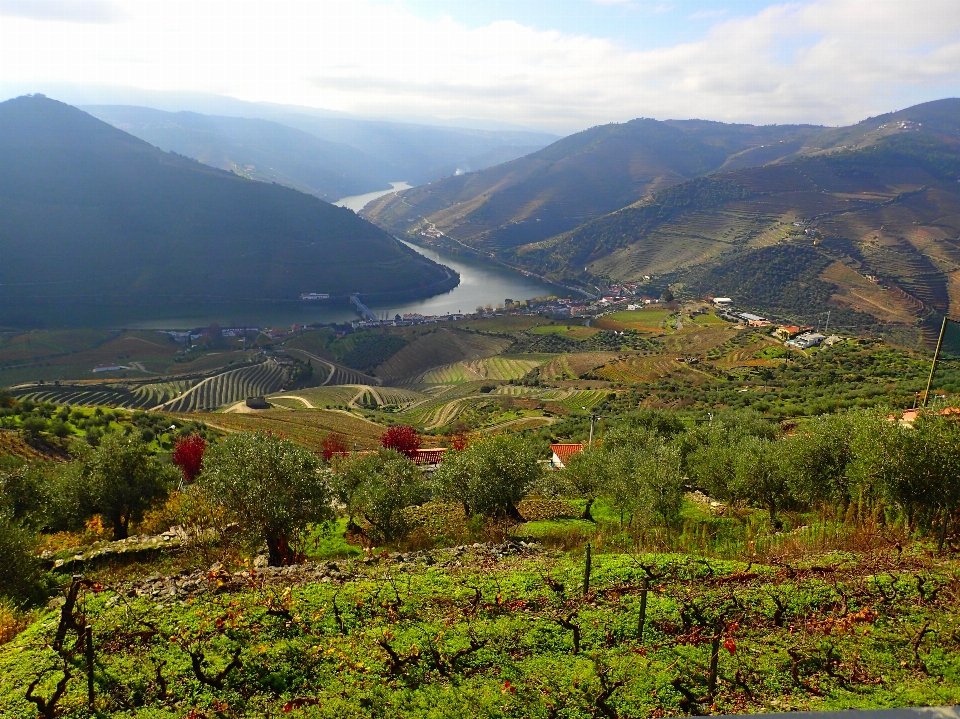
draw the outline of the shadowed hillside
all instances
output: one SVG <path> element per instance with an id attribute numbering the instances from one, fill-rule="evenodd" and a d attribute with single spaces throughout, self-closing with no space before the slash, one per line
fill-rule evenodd
<path id="1" fill-rule="evenodd" d="M 118 323 L 131 318 L 160 317 L 200 309 L 232 313 L 264 302 L 297 301 L 299 293 L 315 291 L 343 296 L 356 291 L 384 296 L 426 296 L 455 287 L 457 275 L 413 252 L 350 211 L 278 185 L 255 182 L 163 152 L 72 107 L 39 95 L 0 103 L 0 257 L 0 323 L 11 325 Z"/>

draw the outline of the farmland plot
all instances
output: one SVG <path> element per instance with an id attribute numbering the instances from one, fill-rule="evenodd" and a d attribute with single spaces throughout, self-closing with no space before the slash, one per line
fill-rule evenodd
<path id="1" fill-rule="evenodd" d="M 379 446 L 379 441 L 386 427 L 339 410 L 304 410 L 268 410 L 254 414 L 212 413 L 194 413 L 189 415 L 189 419 L 202 421 L 214 427 L 232 431 L 268 431 L 297 443 L 313 451 L 321 451 L 323 439 L 331 433 L 338 433 L 345 437 L 352 448 L 367 449 Z"/>
<path id="2" fill-rule="evenodd" d="M 463 361 L 429 370 L 414 378 L 412 382 L 418 384 L 436 384 L 459 383 L 486 379 L 499 380 L 508 380 L 521 378 L 540 363 L 533 360 L 513 359 L 498 357 L 486 358 L 488 359 Z"/>
<path id="3" fill-rule="evenodd" d="M 149 409 L 156 405 L 148 395 L 139 395 L 126 389 L 100 385 L 85 386 L 81 385 L 47 385 L 39 386 L 32 386 L 13 389 L 11 393 L 20 399 L 62 405 L 93 406 L 112 406 L 129 409 Z"/>
<path id="4" fill-rule="evenodd" d="M 161 405 L 158 409 L 171 412 L 191 412 L 212 410 L 241 401 L 248 397 L 267 395 L 280 389 L 287 376 L 286 370 L 272 360 L 259 364 L 228 371 L 203 380 L 177 398 Z"/>

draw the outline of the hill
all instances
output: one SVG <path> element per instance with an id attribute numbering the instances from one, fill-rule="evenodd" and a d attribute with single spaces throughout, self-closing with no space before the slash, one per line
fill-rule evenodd
<path id="1" fill-rule="evenodd" d="M 958 298 L 955 278 L 960 265 L 960 187 L 960 157 L 955 140 L 916 132 L 882 138 L 863 149 L 821 154 L 787 163 L 717 174 L 673 188 L 545 242 L 518 248 L 515 260 L 546 272 L 566 273 L 570 267 L 586 267 L 590 276 L 639 281 L 646 275 L 665 275 L 661 282 L 680 281 L 700 292 L 729 296 L 762 309 L 805 319 L 835 307 L 858 311 L 863 317 L 846 316 L 847 324 L 938 322 L 933 317 L 949 312 Z"/>
<path id="2" fill-rule="evenodd" d="M 180 312 L 200 310 L 230 316 L 254 317 L 263 303 L 296 302 L 301 292 L 320 291 L 343 297 L 353 292 L 383 296 L 427 296 L 457 285 L 455 273 L 413 252 L 352 212 L 282 186 L 251 181 L 160 150 L 77 109 L 41 96 L 26 96 L 0 104 L 0 257 L 0 323 L 13 326 L 118 324 L 131 319 L 174 317 Z"/>
<path id="3" fill-rule="evenodd" d="M 331 202 L 343 197 L 391 187 L 389 182 L 398 178 L 401 172 L 392 165 L 344 144 L 324 140 L 306 132 L 263 119 L 212 116 L 189 112 L 170 113 L 143 107 L 102 105 L 80 107 L 86 112 L 165 151 L 180 154 L 211 166 L 257 180 L 282 184 Z"/>
<path id="4" fill-rule="evenodd" d="M 562 139 L 541 150 L 520 159 L 479 172 L 449 178 L 404 192 L 402 198 L 389 197 L 370 205 L 365 214 L 372 221 L 396 231 L 410 232 L 412 221 L 416 232 L 431 224 L 454 240 L 482 252 L 498 252 L 551 237 L 635 202 L 657 190 L 718 170 L 729 162 L 748 163 L 743 153 L 760 145 L 776 147 L 781 155 L 791 153 L 819 128 L 804 126 L 758 127 L 699 121 L 662 122 L 639 118 L 627 123 L 598 126 Z"/>

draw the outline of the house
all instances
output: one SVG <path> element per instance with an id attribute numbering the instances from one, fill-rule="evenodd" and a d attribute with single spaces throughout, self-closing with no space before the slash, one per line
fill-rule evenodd
<path id="1" fill-rule="evenodd" d="M 567 462 L 571 456 L 583 450 L 583 445 L 579 443 L 565 443 L 561 444 L 551 444 L 552 455 L 551 464 L 554 469 L 561 469 L 565 468 Z"/>
<path id="2" fill-rule="evenodd" d="M 827 338 L 824 335 L 812 332 L 808 332 L 798 336 L 785 344 L 787 344 L 802 349 L 807 349 L 818 346 Z"/>
<path id="3" fill-rule="evenodd" d="M 784 325 L 786 326 L 781 326 L 775 329 L 773 333 L 776 337 L 784 341 L 789 340 L 801 332 L 801 328 L 793 325 Z"/>
<path id="4" fill-rule="evenodd" d="M 118 371 L 128 369 L 128 367 L 123 366 L 116 364 L 102 364 L 95 367 L 92 371 L 96 373 L 111 371 Z"/>
<path id="5" fill-rule="evenodd" d="M 714 305 L 721 307 L 732 305 L 733 301 L 730 297 L 714 297 L 713 300 Z"/>

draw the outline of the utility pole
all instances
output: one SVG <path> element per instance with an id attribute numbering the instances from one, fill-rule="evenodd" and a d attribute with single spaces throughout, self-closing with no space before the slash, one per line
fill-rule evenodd
<path id="1" fill-rule="evenodd" d="M 945 331 L 947 326 L 948 318 L 944 316 L 933 360 L 924 395 L 923 406 L 925 409 L 929 398 L 929 394 L 936 365 L 940 353 Z"/>
<path id="2" fill-rule="evenodd" d="M 828 330 L 830 317 L 830 310 L 828 310 L 827 315 L 826 324 L 824 330 L 824 334 L 826 334 Z"/>

